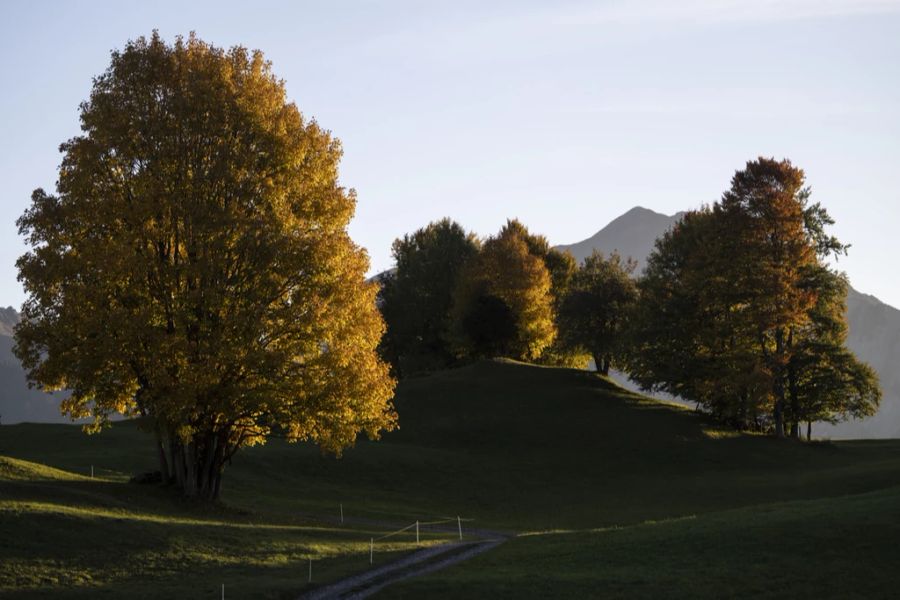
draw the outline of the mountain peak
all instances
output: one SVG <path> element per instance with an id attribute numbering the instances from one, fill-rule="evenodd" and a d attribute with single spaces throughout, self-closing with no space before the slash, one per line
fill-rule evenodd
<path id="1" fill-rule="evenodd" d="M 661 216 L 668 216 L 663 214 L 641 206 L 635 206 L 626 212 L 617 219 L 619 219 L 630 216 L 640 216 L 644 215 Z"/>
<path id="2" fill-rule="evenodd" d="M 628 227 L 646 223 L 647 225 L 655 228 L 661 226 L 667 228 L 674 217 L 639 206 L 635 206 L 612 221 L 592 238 L 606 231 L 615 230 L 624 227 Z"/>
<path id="3" fill-rule="evenodd" d="M 558 246 L 560 250 L 569 250 L 579 262 L 596 249 L 606 254 L 616 252 L 624 257 L 631 257 L 638 261 L 639 270 L 643 268 L 644 262 L 652 249 L 656 239 L 678 221 L 683 213 L 670 216 L 639 206 L 635 206 L 611 222 L 591 237 L 575 244 Z"/>

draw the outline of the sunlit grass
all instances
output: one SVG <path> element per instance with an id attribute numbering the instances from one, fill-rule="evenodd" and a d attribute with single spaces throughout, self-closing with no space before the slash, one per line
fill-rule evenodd
<path id="1" fill-rule="evenodd" d="M 368 567 L 370 541 L 387 533 L 383 527 L 340 525 L 300 518 L 286 521 L 259 512 L 216 507 L 210 509 L 177 502 L 152 486 L 137 486 L 120 481 L 84 476 L 30 461 L 2 456 L 0 460 L 0 536 L 5 542 L 0 548 L 0 593 L 40 598 L 52 592 L 53 597 L 111 595 L 125 594 L 131 597 L 191 597 L 198 585 L 208 590 L 223 583 L 242 597 L 273 597 L 293 593 L 307 586 L 309 562 L 313 562 L 317 585 Z M 374 559 L 378 565 L 400 554 L 442 543 L 453 536 L 424 530 L 417 545 L 413 530 L 377 541 Z"/>
<path id="2" fill-rule="evenodd" d="M 90 481 L 92 478 L 37 463 L 4 456 L 0 456 L 0 478 L 11 481 Z"/>
<path id="3" fill-rule="evenodd" d="M 702 431 L 705 436 L 710 439 L 735 439 L 740 437 L 744 434 L 733 430 L 714 428 L 704 428 Z"/>
<path id="4" fill-rule="evenodd" d="M 688 515 L 688 516 L 666 519 L 658 521 L 654 520 L 648 520 L 635 525 L 621 526 L 614 526 L 584 529 L 557 529 L 533 531 L 528 531 L 517 534 L 519 538 L 543 536 L 570 535 L 593 533 L 605 533 L 613 531 L 617 531 L 628 528 L 643 527 L 659 525 L 688 520 L 696 519 L 696 515 Z"/>

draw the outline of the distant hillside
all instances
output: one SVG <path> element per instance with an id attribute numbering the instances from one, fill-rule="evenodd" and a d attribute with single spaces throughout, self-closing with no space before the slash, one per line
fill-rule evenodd
<path id="1" fill-rule="evenodd" d="M 859 421 L 853 421 L 834 426 L 819 426 L 820 434 L 843 438 L 900 437 L 900 311 L 870 295 L 863 294 L 851 288 L 847 298 L 849 330 L 848 345 L 860 359 L 866 362 L 878 372 L 884 396 L 880 410 L 874 418 Z"/>
<path id="2" fill-rule="evenodd" d="M 883 303 L 873 296 L 863 294 L 851 288 L 847 301 L 849 330 L 848 346 L 863 360 L 872 366 L 879 374 L 884 395 L 881 408 L 875 417 L 859 421 L 851 421 L 834 426 L 819 424 L 814 430 L 814 434 L 837 438 L 867 438 L 900 437 L 900 343 L 900 310 Z M 573 244 L 556 247 L 562 249 L 569 249 L 579 261 L 596 249 L 607 254 L 615 250 L 638 261 L 640 270 L 642 270 L 657 238 L 677 222 L 683 213 L 668 216 L 637 206 L 616 219 L 587 240 Z"/>
<path id="3" fill-rule="evenodd" d="M 12 306 L 5 308 L 0 307 L 0 336 L 12 336 L 14 327 L 19 321 L 19 316 L 16 310 Z"/>
<path id="4" fill-rule="evenodd" d="M 19 322 L 19 315 L 12 307 L 0 308 L 0 420 L 5 424 L 24 422 L 70 422 L 59 414 L 59 403 L 63 394 L 48 394 L 35 389 L 29 389 L 24 372 L 18 359 L 12 352 L 13 342 L 13 327 Z"/>

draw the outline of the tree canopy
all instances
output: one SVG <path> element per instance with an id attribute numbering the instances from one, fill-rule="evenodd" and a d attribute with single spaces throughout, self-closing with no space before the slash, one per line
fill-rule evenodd
<path id="1" fill-rule="evenodd" d="M 606 376 L 615 359 L 619 359 L 627 344 L 626 338 L 628 318 L 638 298 L 637 287 L 632 275 L 637 266 L 633 260 L 624 260 L 615 252 L 607 258 L 595 250 L 583 263 L 574 274 L 568 292 L 561 302 L 558 319 L 560 340 L 565 347 L 587 352 L 594 360 L 597 371 Z"/>
<path id="2" fill-rule="evenodd" d="M 509 219 L 500 232 L 499 236 L 515 236 L 524 241 L 530 254 L 540 259 L 549 273 L 551 285 L 549 291 L 553 314 L 554 326 L 559 330 L 559 312 L 562 301 L 569 293 L 571 283 L 578 267 L 576 260 L 569 250 L 561 251 L 551 247 L 545 236 L 531 232 L 524 224 L 516 219 Z M 588 356 L 577 347 L 565 344 L 562 338 L 557 336 L 551 344 L 545 348 L 535 360 L 543 364 L 582 368 L 586 367 L 589 360 Z"/>
<path id="3" fill-rule="evenodd" d="M 158 436 L 161 470 L 190 496 L 216 499 L 224 466 L 241 447 L 261 443 L 275 431 L 291 440 L 310 440 L 336 453 L 364 432 L 373 438 L 396 423 L 391 401 L 394 383 L 376 352 L 384 325 L 375 305 L 377 286 L 364 280 L 369 258 L 346 234 L 357 198 L 338 184 L 339 142 L 285 99 L 285 88 L 261 53 L 238 47 L 223 51 L 192 36 L 168 45 L 155 33 L 113 53 L 110 67 L 95 80 L 89 100 L 81 104 L 81 134 L 64 143 L 56 195 L 38 189 L 18 225 L 31 249 L 17 263 L 27 295 L 15 348 L 33 382 L 48 390 L 70 389 L 62 409 L 74 418 L 91 416 L 97 429 L 115 413 L 146 416 Z"/>
<path id="4" fill-rule="evenodd" d="M 476 236 L 449 219 L 442 219 L 394 241 L 392 251 L 396 266 L 395 272 L 385 275 L 382 281 L 381 308 L 388 328 L 383 341 L 383 351 L 393 364 L 398 374 L 405 375 L 426 370 L 444 368 L 453 364 L 455 358 L 450 341 L 450 312 L 454 291 L 460 271 L 479 251 L 480 243 Z"/>

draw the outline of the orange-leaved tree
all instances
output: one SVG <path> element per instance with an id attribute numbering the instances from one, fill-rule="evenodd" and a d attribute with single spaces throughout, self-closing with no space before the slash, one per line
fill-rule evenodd
<path id="1" fill-rule="evenodd" d="M 562 325 L 559 321 L 561 304 L 568 293 L 578 267 L 577 261 L 568 249 L 563 251 L 551 247 L 545 236 L 531 232 L 523 223 L 516 219 L 509 219 L 498 234 L 498 237 L 516 236 L 526 244 L 530 254 L 542 260 L 550 276 L 550 292 L 552 309 L 555 316 L 554 325 L 558 331 Z M 565 343 L 561 336 L 557 336 L 552 344 L 543 349 L 537 360 L 543 364 L 581 368 L 585 368 L 589 361 L 589 356 L 579 348 Z"/>
<path id="2" fill-rule="evenodd" d="M 519 229 L 506 227 L 496 236 L 485 241 L 479 254 L 464 267 L 457 284 L 452 311 L 452 332 L 458 351 L 462 356 L 489 356 L 503 355 L 524 360 L 536 360 L 553 342 L 556 335 L 550 274 L 542 258 L 533 254 Z"/>
<path id="3" fill-rule="evenodd" d="M 339 452 L 363 432 L 374 438 L 397 419 L 391 405 L 394 383 L 376 351 L 384 326 L 375 305 L 376 285 L 364 281 L 369 259 L 345 231 L 355 209 L 355 194 L 338 185 L 339 142 L 285 99 L 285 89 L 261 54 L 238 47 L 225 51 L 192 37 L 168 45 L 155 33 L 113 53 L 110 67 L 95 80 L 89 100 L 81 105 L 81 134 L 64 143 L 56 195 L 37 190 L 18 225 L 31 249 L 17 263 L 27 296 L 15 346 L 32 382 L 46 389 L 70 389 L 62 409 L 73 418 L 93 417 L 92 428 L 98 431 L 115 413 L 145 417 L 155 430 L 161 471 L 190 497 L 217 499 L 224 466 L 241 447 L 262 443 L 275 431 L 291 440 L 312 440 L 328 451 Z"/>

